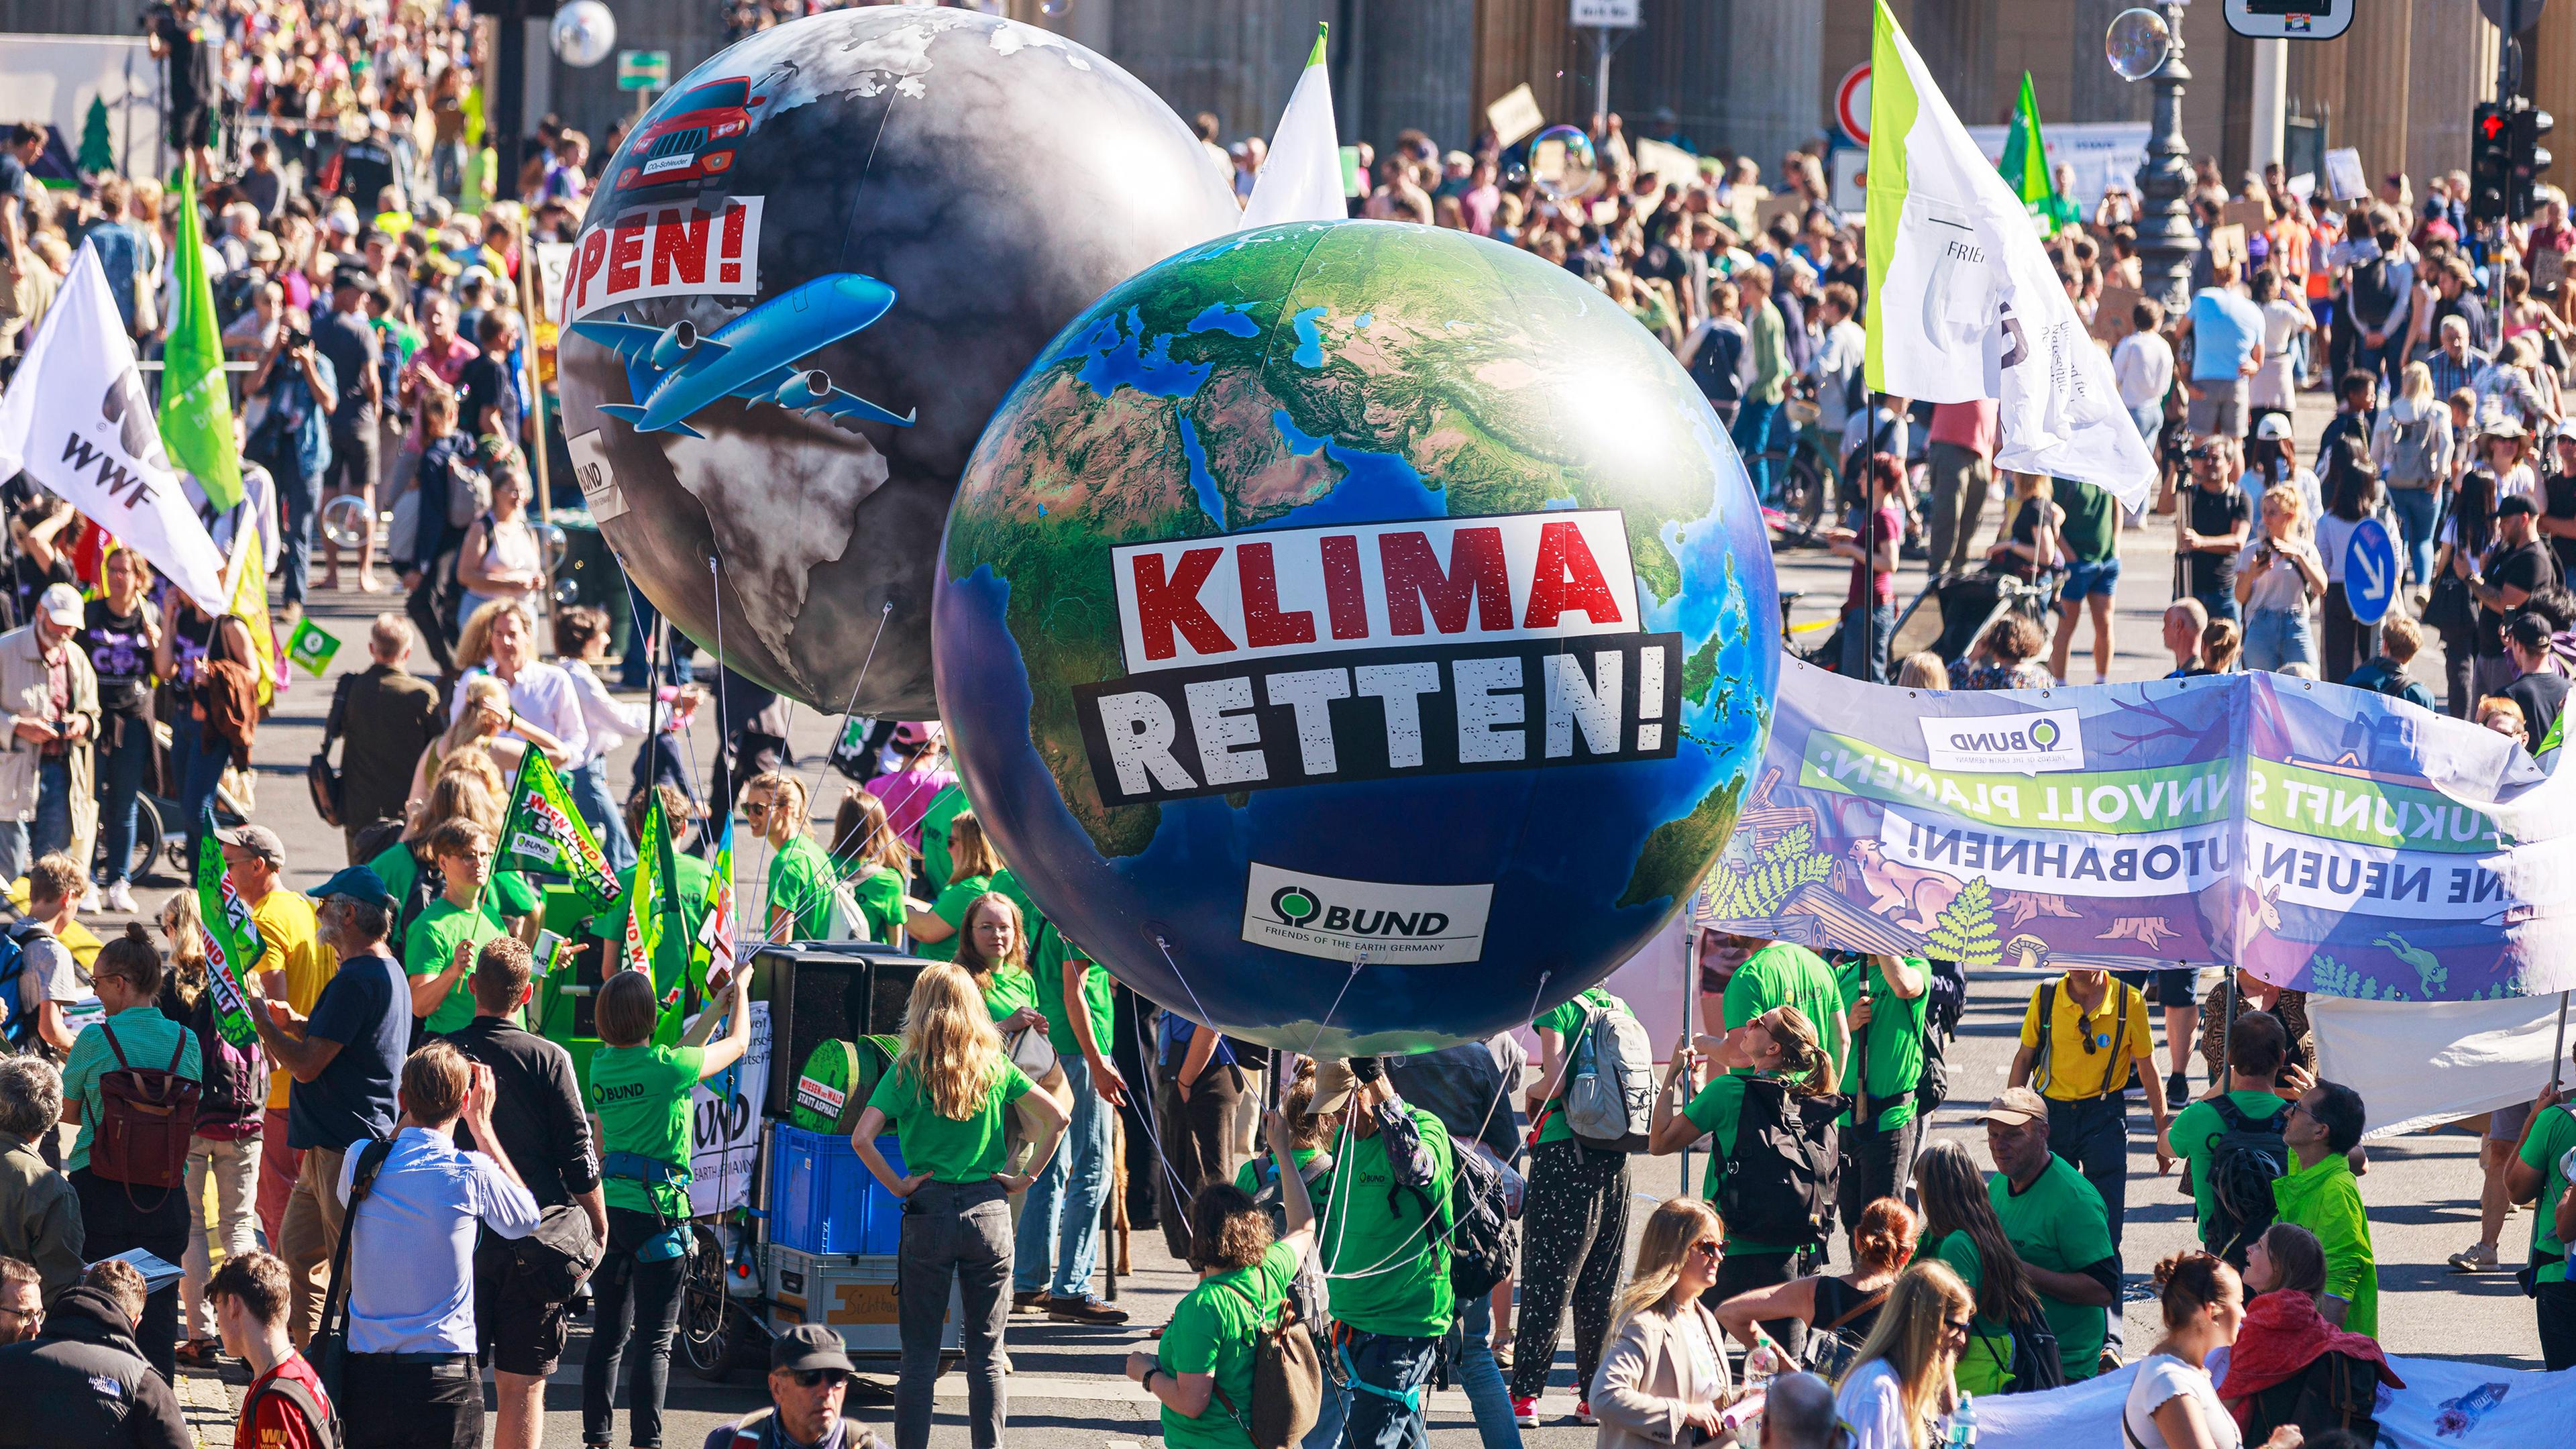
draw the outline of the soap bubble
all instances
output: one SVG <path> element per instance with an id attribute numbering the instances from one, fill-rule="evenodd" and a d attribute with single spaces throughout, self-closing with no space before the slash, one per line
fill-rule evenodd
<path id="1" fill-rule="evenodd" d="M 2163 16 L 2155 10 L 2141 7 L 2128 9 L 2116 16 L 2107 29 L 2105 40 L 2106 56 L 2111 67 L 2126 80 L 2135 81 L 2149 76 L 2163 65 L 2171 50 L 2173 37 Z"/>
<path id="2" fill-rule="evenodd" d="M 360 548 L 373 534 L 373 520 L 362 497 L 351 494 L 334 498 L 324 505 L 320 513 L 321 529 L 328 541 L 340 549 L 353 550 Z"/>
<path id="3" fill-rule="evenodd" d="M 617 30 L 614 14 L 602 0 L 573 0 L 555 12 L 550 29 L 551 47 L 556 57 L 569 66 L 579 68 L 597 65 L 609 55 L 615 45 Z"/>
<path id="4" fill-rule="evenodd" d="M 1579 196 L 1590 190 L 1597 180 L 1596 151 L 1587 133 L 1573 126 L 1559 125 L 1544 129 L 1532 140 L 1529 151 L 1529 171 L 1541 193 L 1554 201 Z"/>

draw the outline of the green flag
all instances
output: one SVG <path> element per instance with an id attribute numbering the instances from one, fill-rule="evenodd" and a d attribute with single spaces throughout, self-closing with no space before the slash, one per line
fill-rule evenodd
<path id="1" fill-rule="evenodd" d="M 668 829 L 657 792 L 648 805 L 628 897 L 626 921 L 617 964 L 620 969 L 642 971 L 650 976 L 666 921 L 658 903 L 667 892 L 662 881 L 664 858 L 668 853 Z"/>
<path id="2" fill-rule="evenodd" d="M 1999 167 L 2006 182 L 2027 207 L 2044 236 L 2076 220 L 2075 207 L 2058 193 L 2047 160 L 2032 78 L 2026 70 Z"/>
<path id="3" fill-rule="evenodd" d="M 524 864 L 569 875 L 572 884 L 600 908 L 614 902 L 618 894 L 616 879 L 600 846 L 573 805 L 558 773 L 540 750 L 530 748 L 516 778 L 496 858 L 496 869 Z"/>
<path id="4" fill-rule="evenodd" d="M 339 639 L 313 622 L 310 618 L 300 619 L 286 646 L 288 657 L 315 678 L 323 676 L 342 643 Z"/>
<path id="5" fill-rule="evenodd" d="M 183 165 L 177 206 L 172 313 L 163 356 L 164 367 L 157 421 L 164 447 L 176 466 L 196 475 L 208 499 L 220 510 L 231 510 L 242 498 L 240 468 L 223 365 L 224 359 L 204 252 L 192 159 Z"/>
<path id="6" fill-rule="evenodd" d="M 249 1047 L 258 1039 L 240 981 L 263 953 L 263 944 L 249 910 L 230 882 L 209 803 L 202 831 L 196 877 L 201 931 L 207 958 L 207 990 L 214 999 L 218 1032 L 237 1047 Z"/>

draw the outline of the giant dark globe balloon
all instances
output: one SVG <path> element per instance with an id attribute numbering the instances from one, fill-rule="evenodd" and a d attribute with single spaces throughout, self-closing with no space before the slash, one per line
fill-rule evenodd
<path id="1" fill-rule="evenodd" d="M 1766 736 L 1777 666 L 1775 583 L 1759 511 L 1720 425 L 1674 358 L 1612 301 L 1558 266 L 1467 234 L 1386 222 L 1268 227 L 1197 246 L 1117 288 L 1054 340 L 1002 406 L 969 465 L 948 524 L 934 635 L 938 688 L 970 796 L 1037 902 L 1070 938 L 1152 999 L 1247 1038 L 1321 1052 L 1394 1050 L 1487 1036 L 1595 984 L 1672 917 L 1727 840 Z"/>
<path id="2" fill-rule="evenodd" d="M 720 558 L 722 652 L 741 673 L 813 704 L 911 718 L 933 716 L 928 617 L 939 534 L 958 477 L 991 412 L 1048 340 L 1115 283 L 1236 223 L 1227 180 L 1165 103 L 1106 59 L 1036 28 L 959 9 L 874 6 L 837 10 L 760 32 L 699 66 L 658 100 L 599 175 L 564 286 L 575 320 L 559 352 L 566 430 L 580 480 L 629 574 L 677 625 L 705 645 L 718 640 L 717 584 L 708 559 Z"/>

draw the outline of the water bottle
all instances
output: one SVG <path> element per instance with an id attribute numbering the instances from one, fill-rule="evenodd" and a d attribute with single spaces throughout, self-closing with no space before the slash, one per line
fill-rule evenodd
<path id="1" fill-rule="evenodd" d="M 1958 1406 L 1951 1418 L 1947 1442 L 1949 1449 L 1973 1449 L 1978 1441 L 1978 1432 L 1973 1403 L 1973 1395 L 1963 1393 Z"/>

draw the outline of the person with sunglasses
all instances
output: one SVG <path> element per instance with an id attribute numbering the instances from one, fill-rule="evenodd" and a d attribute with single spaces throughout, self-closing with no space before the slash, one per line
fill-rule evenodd
<path id="1" fill-rule="evenodd" d="M 2236 483 L 2243 470 L 2233 438 L 2201 436 L 2186 453 L 2194 485 L 2184 496 L 2185 507 L 2177 509 L 2177 550 L 2180 564 L 2179 595 L 2200 601 L 2210 619 L 2239 617 L 2239 608 L 2234 589 L 2237 556 L 2251 536 L 2252 500 Z"/>
<path id="2" fill-rule="evenodd" d="M 1662 1202 L 1643 1228 L 1633 1275 L 1619 1302 L 1615 1329 L 1586 1393 L 1600 1426 L 1598 1449 L 1628 1449 L 1695 1442 L 1722 1434 L 1721 1413 L 1735 1398 L 1725 1357 L 1723 1329 L 1702 1298 L 1716 1281 L 1725 1255 L 1725 1226 L 1707 1202 L 1685 1196 Z"/>
<path id="3" fill-rule="evenodd" d="M 1938 1262 L 1919 1262 L 1897 1277 L 1876 1325 L 1839 1384 L 1835 1408 L 1851 1435 L 1851 1449 L 1921 1449 L 1946 1441 L 1948 1422 L 1960 1402 L 1952 1372 L 1975 1324 L 1975 1301 L 1956 1273 Z"/>
<path id="4" fill-rule="evenodd" d="M 701 1449 L 838 1449 L 874 1440 L 863 1427 L 855 1429 L 842 1413 L 847 1390 L 855 1369 L 836 1330 L 817 1324 L 800 1324 L 785 1329 L 772 1340 L 767 1384 L 772 1404 L 739 1420 L 719 1426 L 708 1434 Z"/>
<path id="5" fill-rule="evenodd" d="M 2104 1204 L 2111 1241 L 2116 1249 L 2123 1235 L 2129 1130 L 2129 1087 L 2134 1080 L 2143 1090 L 2151 1113 L 2160 1173 L 2172 1171 L 2174 1160 L 2165 1138 L 2170 1118 L 2165 1082 L 2154 1073 L 2147 1007 L 2141 990 L 2101 968 L 2075 967 L 2031 991 L 2009 1077 L 2010 1087 L 2033 1088 L 2046 1103 L 2048 1133 L 2055 1151 L 2084 1175 Z"/>
<path id="6" fill-rule="evenodd" d="M 2366 1125 L 2366 1109 L 2359 1094 L 2343 1084 L 2320 1080 L 2299 1096 L 2282 1117 L 2282 1137 L 2291 1154 L 2290 1170 L 2272 1183 L 2278 1222 L 2302 1226 L 2315 1235 L 2327 1255 L 2327 1285 L 2319 1301 L 2320 1312 L 2334 1326 L 2376 1338 L 2378 1293 L 2374 1249 L 2368 1217 L 2348 1155 L 2359 1143 Z"/>
<path id="7" fill-rule="evenodd" d="M 2245 1314 L 2243 1287 L 2234 1268 L 2206 1252 L 2182 1252 L 2165 1259 L 2155 1270 L 2165 1334 L 2139 1366 L 2122 1406 L 2124 1437 L 2136 1449 L 2243 1449 L 2242 1431 L 2212 1383 L 2205 1361 L 2215 1350 L 2234 1344 Z M 2297 1449 L 2303 1439 L 2296 1426 L 2282 1426 L 2265 1441 L 2264 1449 Z"/>

